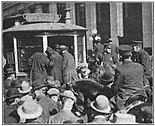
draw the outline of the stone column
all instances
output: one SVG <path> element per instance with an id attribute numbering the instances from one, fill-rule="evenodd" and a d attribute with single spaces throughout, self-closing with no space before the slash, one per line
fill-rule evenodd
<path id="1" fill-rule="evenodd" d="M 41 4 L 37 4 L 35 8 L 35 13 L 42 13 L 43 12 L 42 7 L 42 5 Z"/>
<path id="2" fill-rule="evenodd" d="M 145 2 L 143 3 L 142 4 L 142 20 L 143 34 L 143 47 L 145 48 L 152 47 L 153 43 L 152 45 L 153 39 L 153 1 L 152 3 L 150 2 Z"/>
<path id="3" fill-rule="evenodd" d="M 87 50 L 92 50 L 93 48 L 93 43 L 94 42 L 90 41 L 90 36 L 92 35 L 92 31 L 93 29 L 97 29 L 96 24 L 96 3 L 92 2 L 93 3 L 90 2 L 85 4 L 86 19 L 86 28 L 89 30 L 85 33 L 88 33 L 86 34 L 87 36 L 87 40 L 86 38 L 87 42 Z"/>
<path id="4" fill-rule="evenodd" d="M 110 21 L 111 33 L 111 37 L 114 44 L 117 45 L 119 44 L 118 37 L 118 36 L 123 37 L 123 3 L 118 3 L 112 2 L 114 3 L 110 3 Z"/>
<path id="5" fill-rule="evenodd" d="M 66 3 L 66 8 L 70 8 L 71 10 L 71 24 L 76 24 L 75 17 L 75 3 L 69 2 Z"/>

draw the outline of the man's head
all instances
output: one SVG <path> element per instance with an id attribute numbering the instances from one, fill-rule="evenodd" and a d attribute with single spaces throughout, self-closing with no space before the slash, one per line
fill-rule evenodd
<path id="1" fill-rule="evenodd" d="M 142 41 L 133 41 L 132 43 L 133 51 L 135 52 L 139 52 L 139 50 L 140 50 L 142 45 Z"/>
<path id="2" fill-rule="evenodd" d="M 56 103 L 58 101 L 60 92 L 57 88 L 52 88 L 48 90 L 47 93 L 51 99 L 53 99 Z"/>
<path id="3" fill-rule="evenodd" d="M 32 84 L 33 90 L 36 96 L 36 97 L 40 95 L 44 95 L 45 94 L 47 90 L 47 85 L 46 87 L 45 83 L 43 79 L 37 79 L 39 80 L 35 80 Z"/>
<path id="4" fill-rule="evenodd" d="M 19 101 L 20 101 L 21 96 L 18 89 L 16 88 L 12 88 L 8 89 L 8 90 L 5 95 L 7 105 L 8 104 L 17 104 L 18 102 Z"/>
<path id="5" fill-rule="evenodd" d="M 62 102 L 64 109 L 68 109 L 71 110 L 73 106 L 73 105 L 76 101 L 76 97 L 75 97 L 73 92 L 69 90 L 65 90 L 64 92 L 60 94 L 61 99 L 62 97 Z"/>
<path id="6" fill-rule="evenodd" d="M 61 44 L 60 49 L 62 53 L 65 51 L 67 51 L 68 47 L 64 45 L 62 45 Z"/>
<path id="7" fill-rule="evenodd" d="M 100 34 L 96 34 L 95 38 L 93 39 L 95 39 L 95 43 L 98 43 L 96 44 L 101 43 L 101 39 Z"/>
<path id="8" fill-rule="evenodd" d="M 132 47 L 128 45 L 120 45 L 118 48 L 120 56 L 120 57 L 122 60 L 131 58 L 132 54 Z"/>
<path id="9" fill-rule="evenodd" d="M 108 43 L 104 43 L 104 51 L 109 54 L 111 53 L 111 44 Z"/>
<path id="10" fill-rule="evenodd" d="M 52 55 L 54 52 L 54 51 L 51 47 L 47 47 L 47 50 L 45 52 L 47 55 L 48 56 Z"/>

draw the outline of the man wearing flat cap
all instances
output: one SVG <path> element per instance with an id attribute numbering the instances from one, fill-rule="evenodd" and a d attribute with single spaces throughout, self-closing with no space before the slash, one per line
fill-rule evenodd
<path id="1" fill-rule="evenodd" d="M 62 59 L 62 75 L 63 81 L 65 84 L 70 83 L 75 80 L 77 79 L 77 75 L 75 65 L 74 57 L 71 55 L 73 54 L 71 54 L 67 51 L 68 47 L 64 45 L 62 45 L 61 44 L 60 49 L 62 53 L 63 58 Z"/>
<path id="2" fill-rule="evenodd" d="M 144 50 L 141 48 L 142 44 L 142 41 L 133 41 L 132 45 L 133 47 L 133 55 L 134 53 L 132 60 L 135 62 L 140 63 L 143 67 L 145 75 L 145 77 L 150 81 L 148 82 L 152 82 L 152 71 L 151 64 L 151 60 L 148 53 Z"/>
<path id="3" fill-rule="evenodd" d="M 117 94 L 111 99 L 112 101 L 114 97 L 118 109 L 120 110 L 124 108 L 125 107 L 124 105 L 126 101 L 130 96 L 137 95 L 141 95 L 145 97 L 146 97 L 146 94 L 144 90 L 144 86 L 143 82 L 144 72 L 143 67 L 142 65 L 138 63 L 134 63 L 131 59 L 132 53 L 132 47 L 128 45 L 122 45 L 118 47 L 120 56 L 123 63 L 119 68 L 115 68 L 118 69 L 119 69 L 120 74 L 117 76 L 115 80 L 113 85 L 112 86 L 112 90 Z"/>

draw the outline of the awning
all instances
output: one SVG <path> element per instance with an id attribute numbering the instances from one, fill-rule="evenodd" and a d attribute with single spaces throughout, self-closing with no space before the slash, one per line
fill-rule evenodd
<path id="1" fill-rule="evenodd" d="M 59 31 L 57 32 L 62 31 L 86 31 L 87 29 L 83 27 L 76 25 L 71 24 L 59 23 L 35 23 L 31 24 L 28 24 L 24 25 L 14 26 L 10 28 L 3 30 L 3 33 L 13 32 L 17 32 L 32 31 L 50 31 L 48 32 L 52 31 L 50 32 L 55 31 Z"/>

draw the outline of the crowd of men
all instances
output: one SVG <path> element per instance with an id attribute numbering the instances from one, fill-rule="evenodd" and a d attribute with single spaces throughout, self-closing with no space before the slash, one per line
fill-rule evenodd
<path id="1" fill-rule="evenodd" d="M 151 60 L 148 53 L 141 48 L 142 41 L 133 41 L 132 45 L 121 45 L 118 47 L 112 44 L 111 38 L 102 44 L 99 34 L 93 35 L 94 45 L 93 53 L 89 58 L 87 63 L 80 63 L 78 67 L 75 67 L 74 56 L 68 52 L 68 47 L 64 45 L 58 46 L 55 48 L 48 47 L 45 53 L 37 52 L 33 55 L 27 61 L 31 68 L 30 74 L 29 78 L 20 79 L 16 79 L 15 75 L 13 72 L 12 68 L 7 69 L 7 73 L 3 85 L 3 123 L 6 124 L 84 124 L 125 124 L 148 123 L 153 123 L 152 92 L 153 88 L 152 83 L 152 69 Z"/>

